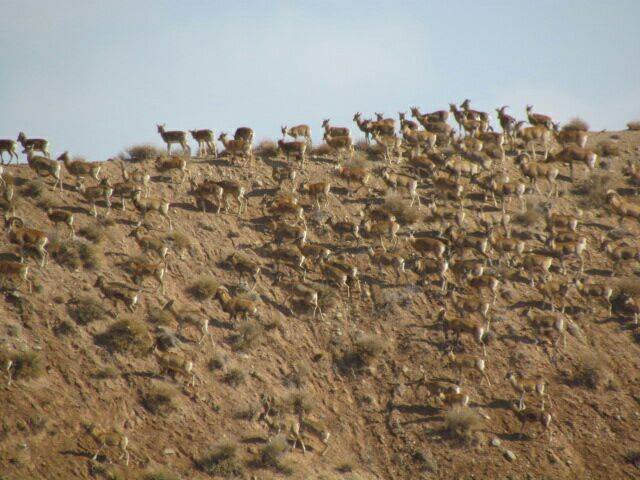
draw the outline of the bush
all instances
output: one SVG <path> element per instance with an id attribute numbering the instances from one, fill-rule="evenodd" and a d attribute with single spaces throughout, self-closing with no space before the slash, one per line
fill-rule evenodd
<path id="1" fill-rule="evenodd" d="M 588 352 L 583 354 L 578 358 L 574 367 L 572 378 L 573 384 L 583 386 L 592 389 L 596 389 L 602 382 L 606 375 L 606 371 L 603 358 L 597 354 L 592 352 Z"/>
<path id="2" fill-rule="evenodd" d="M 13 375 L 14 379 L 30 379 L 40 377 L 44 372 L 44 367 L 40 353 L 30 351 L 28 352 L 24 352 L 18 353 L 12 356 L 13 364 Z"/>
<path id="3" fill-rule="evenodd" d="M 269 158 L 273 158 L 277 155 L 278 147 L 276 143 L 270 140 L 262 140 L 259 144 L 256 150 L 257 155 Z"/>
<path id="4" fill-rule="evenodd" d="M 144 322 L 133 318 L 118 320 L 101 334 L 97 335 L 96 340 L 97 344 L 105 348 L 111 352 L 124 353 L 130 353 L 137 356 L 141 356 L 148 353 L 152 347 L 152 343 L 147 326 Z"/>
<path id="5" fill-rule="evenodd" d="M 583 131 L 588 132 L 590 127 L 588 123 L 579 117 L 575 117 L 562 127 L 562 131 Z"/>
<path id="6" fill-rule="evenodd" d="M 595 151 L 599 156 L 604 157 L 615 157 L 620 155 L 620 150 L 619 145 L 615 142 L 611 140 L 607 139 L 608 140 L 603 140 L 598 143 L 595 149 Z"/>
<path id="7" fill-rule="evenodd" d="M 45 194 L 41 195 L 37 203 L 38 207 L 46 211 L 50 208 L 56 208 L 57 204 L 57 200 L 51 195 L 47 193 L 43 193 Z"/>
<path id="8" fill-rule="evenodd" d="M 190 292 L 197 300 L 204 301 L 211 298 L 216 292 L 220 284 L 211 276 L 206 275 L 200 277 L 190 286 Z"/>
<path id="9" fill-rule="evenodd" d="M 120 374 L 119 370 L 113 366 L 106 366 L 98 370 L 93 376 L 98 379 L 108 379 L 117 378 Z"/>
<path id="10" fill-rule="evenodd" d="M 243 476 L 243 467 L 241 462 L 237 455 L 237 445 L 232 442 L 224 442 L 217 445 L 207 454 L 197 461 L 198 467 L 207 474 L 224 478 L 239 477 Z"/>
<path id="11" fill-rule="evenodd" d="M 84 295 L 73 299 L 68 303 L 67 308 L 69 315 L 73 320 L 82 325 L 86 325 L 92 322 L 104 319 L 107 313 L 102 304 L 101 300 L 94 296 L 90 295 Z"/>
<path id="12" fill-rule="evenodd" d="M 185 233 L 175 231 L 168 234 L 165 238 L 171 242 L 177 251 L 188 250 L 191 246 L 191 240 Z"/>
<path id="13" fill-rule="evenodd" d="M 82 260 L 76 246 L 76 243 L 71 240 L 62 239 L 61 237 L 54 233 L 49 235 L 49 243 L 47 249 L 52 258 L 61 266 L 69 268 L 73 270 L 78 270 L 82 265 Z"/>
<path id="14" fill-rule="evenodd" d="M 94 243 L 102 242 L 105 238 L 105 228 L 99 225 L 96 224 L 92 225 L 88 225 L 83 227 L 78 230 L 79 235 Z"/>
<path id="15" fill-rule="evenodd" d="M 226 373 L 223 378 L 223 381 L 233 387 L 237 387 L 245 382 L 245 373 L 240 368 L 236 367 L 231 367 Z"/>
<path id="16" fill-rule="evenodd" d="M 323 143 L 312 149 L 312 154 L 316 156 L 328 156 L 332 154 L 333 150 L 325 143 Z"/>
<path id="17" fill-rule="evenodd" d="M 286 399 L 286 403 L 294 414 L 309 414 L 313 410 L 314 404 L 314 400 L 311 394 L 306 391 L 301 390 L 289 394 Z"/>
<path id="18" fill-rule="evenodd" d="M 627 126 L 630 131 L 640 131 L 640 121 L 632 121 L 628 123 L 627 122 Z"/>
<path id="19" fill-rule="evenodd" d="M 148 472 L 143 475 L 142 480 L 180 480 L 179 476 L 164 470 L 157 471 L 152 471 Z"/>
<path id="20" fill-rule="evenodd" d="M 476 432 L 480 429 L 481 423 L 480 417 L 472 410 L 467 407 L 454 407 L 446 413 L 444 421 L 444 429 L 449 435 L 456 439 L 464 442 L 468 442 L 472 440 Z"/>
<path id="21" fill-rule="evenodd" d="M 241 323 L 236 334 L 233 338 L 233 349 L 239 351 L 246 351 L 255 348 L 260 342 L 264 335 L 264 330 L 262 326 L 255 321 Z"/>
<path id="22" fill-rule="evenodd" d="M 354 341 L 352 348 L 346 351 L 343 357 L 343 366 L 359 369 L 369 365 L 379 356 L 384 352 L 386 346 L 384 341 L 381 337 L 374 335 L 367 334 L 361 336 Z"/>
<path id="23" fill-rule="evenodd" d="M 578 185 L 573 191 L 573 193 L 586 197 L 579 201 L 579 205 L 585 208 L 589 208 L 604 207 L 607 203 L 607 191 L 611 188 L 612 180 L 611 175 L 604 173 L 600 174 L 595 174 L 578 184 Z"/>
<path id="24" fill-rule="evenodd" d="M 102 249 L 97 245 L 81 241 L 77 243 L 78 253 L 80 258 L 85 269 L 90 270 L 94 270 L 98 269 L 102 266 L 104 258 L 103 259 Z"/>
<path id="25" fill-rule="evenodd" d="M 288 382 L 297 388 L 302 388 L 306 384 L 311 373 L 311 369 L 308 363 L 302 361 L 295 364 L 293 368 L 293 372 L 288 376 Z"/>
<path id="26" fill-rule="evenodd" d="M 618 295 L 622 294 L 628 297 L 633 298 L 640 297 L 640 282 L 637 281 L 637 279 L 629 278 L 621 278 L 617 283 L 615 290 L 616 294 Z"/>
<path id="27" fill-rule="evenodd" d="M 394 215 L 397 221 L 402 225 L 410 225 L 416 223 L 420 218 L 420 212 L 417 205 L 411 206 L 408 200 L 406 200 L 400 195 L 396 193 L 390 193 L 385 196 L 382 208 L 387 212 Z"/>
<path id="28" fill-rule="evenodd" d="M 26 182 L 25 185 L 21 189 L 21 193 L 25 196 L 35 199 L 38 199 L 43 193 L 46 189 L 46 185 L 44 181 L 40 179 L 36 179 Z"/>
<path id="29" fill-rule="evenodd" d="M 277 435 L 270 440 L 260 451 L 259 456 L 259 464 L 264 467 L 270 467 L 279 468 L 283 458 L 288 449 L 288 443 L 284 435 Z"/>
<path id="30" fill-rule="evenodd" d="M 630 450 L 628 451 L 627 451 L 624 457 L 626 462 L 627 462 L 631 464 L 637 468 L 640 468 L 640 450 Z"/>
<path id="31" fill-rule="evenodd" d="M 226 362 L 225 356 L 218 352 L 215 352 L 210 359 L 208 363 L 208 367 L 210 371 L 214 371 L 219 370 L 223 368 Z"/>
<path id="32" fill-rule="evenodd" d="M 177 393 L 175 389 L 167 385 L 158 384 L 151 387 L 142 395 L 142 404 L 148 411 L 154 414 L 164 414 L 176 409 L 175 400 Z"/>
<path id="33" fill-rule="evenodd" d="M 142 144 L 130 147 L 124 152 L 119 155 L 119 158 L 124 161 L 133 163 L 146 161 L 150 159 L 154 159 L 160 156 L 164 156 L 166 151 L 150 144 Z"/>

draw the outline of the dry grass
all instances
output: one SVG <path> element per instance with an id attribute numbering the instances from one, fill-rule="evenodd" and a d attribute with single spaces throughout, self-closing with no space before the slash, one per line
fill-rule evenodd
<path id="1" fill-rule="evenodd" d="M 607 139 L 599 142 L 594 149 L 597 154 L 602 157 L 615 157 L 620 155 L 620 147 L 616 142 L 612 140 Z"/>
<path id="2" fill-rule="evenodd" d="M 127 318 L 115 322 L 104 332 L 96 336 L 96 343 L 111 352 L 122 353 L 129 353 L 139 357 L 149 353 L 152 343 L 147 326 L 143 321 L 133 318 Z"/>
<path id="3" fill-rule="evenodd" d="M 272 158 L 276 156 L 278 151 L 278 146 L 274 141 L 268 140 L 262 140 L 258 145 L 256 149 L 256 154 L 260 156 L 268 158 Z"/>
<path id="4" fill-rule="evenodd" d="M 140 480 L 181 480 L 181 477 L 165 470 L 152 470 L 154 471 L 149 471 L 142 476 Z"/>
<path id="5" fill-rule="evenodd" d="M 273 468 L 279 469 L 284 456 L 288 450 L 288 443 L 284 435 L 278 435 L 274 437 L 260 450 L 258 462 L 262 467 Z"/>
<path id="6" fill-rule="evenodd" d="M 390 192 L 385 196 L 382 208 L 386 211 L 394 215 L 399 223 L 402 225 L 410 225 L 419 221 L 421 217 L 420 212 L 417 205 L 411 206 L 409 201 L 404 199 L 402 196 L 396 193 Z"/>
<path id="7" fill-rule="evenodd" d="M 542 203 L 534 200 L 528 200 L 525 207 L 525 211 L 516 215 L 514 221 L 519 224 L 526 227 L 533 227 L 540 223 L 543 218 L 543 214 Z"/>
<path id="8" fill-rule="evenodd" d="M 313 148 L 311 153 L 315 156 L 325 157 L 333 154 L 333 150 L 325 143 L 321 143 L 321 144 Z"/>
<path id="9" fill-rule="evenodd" d="M 238 457 L 238 445 L 232 442 L 226 441 L 215 446 L 205 455 L 197 461 L 198 467 L 207 474 L 217 477 L 228 478 L 235 478 L 244 476 L 244 470 L 242 462 Z"/>
<path id="10" fill-rule="evenodd" d="M 37 352 L 29 351 L 27 352 L 21 352 L 13 355 L 11 358 L 13 362 L 13 379 L 30 379 L 37 378 L 44 374 L 44 367 L 41 355 Z"/>
<path id="11" fill-rule="evenodd" d="M 313 396 L 307 391 L 303 390 L 299 390 L 289 394 L 285 399 L 285 403 L 292 412 L 296 414 L 309 414 L 313 409 L 315 404 Z"/>
<path id="12" fill-rule="evenodd" d="M 230 367 L 227 371 L 223 377 L 223 381 L 233 387 L 237 387 L 245 382 L 246 376 L 243 370 L 238 367 Z"/>
<path id="13" fill-rule="evenodd" d="M 174 317 L 172 313 L 168 311 L 163 310 L 158 307 L 154 307 L 149 309 L 147 318 L 149 322 L 159 326 L 168 326 L 174 324 Z"/>
<path id="14" fill-rule="evenodd" d="M 43 193 L 47 189 L 47 185 L 43 180 L 39 179 L 35 179 L 27 182 L 22 187 L 20 191 L 23 196 L 29 197 L 33 199 L 39 199 Z"/>
<path id="15" fill-rule="evenodd" d="M 45 211 L 50 208 L 56 208 L 58 204 L 57 199 L 50 194 L 45 191 L 40 197 L 37 203 L 38 207 Z"/>
<path id="16" fill-rule="evenodd" d="M 79 241 L 77 244 L 78 255 L 85 269 L 90 270 L 96 270 L 101 268 L 104 262 L 103 250 L 100 246 L 83 241 Z"/>
<path id="17" fill-rule="evenodd" d="M 187 250 L 191 248 L 192 244 L 190 237 L 181 232 L 175 231 L 168 234 L 165 238 L 170 241 L 173 245 L 176 251 L 182 251 Z"/>
<path id="18" fill-rule="evenodd" d="M 604 173 L 590 175 L 592 176 L 579 183 L 577 187 L 573 191 L 574 194 L 582 196 L 578 203 L 583 208 L 601 208 L 608 204 L 606 194 L 609 189 L 612 188 L 612 178 L 610 174 Z"/>
<path id="19" fill-rule="evenodd" d="M 640 120 L 635 120 L 637 121 L 632 121 L 628 123 L 627 122 L 627 126 L 628 130 L 633 131 L 640 131 Z"/>
<path id="20" fill-rule="evenodd" d="M 603 358 L 599 354 L 592 352 L 587 352 L 580 355 L 575 364 L 574 367 L 571 378 L 572 384 L 586 387 L 592 389 L 596 389 L 605 379 L 607 373 Z"/>
<path id="21" fill-rule="evenodd" d="M 301 388 L 306 385 L 311 374 L 311 368 L 307 362 L 301 361 L 296 363 L 293 367 L 292 373 L 287 377 L 287 382 L 288 386 L 293 386 L 296 388 Z"/>
<path id="22" fill-rule="evenodd" d="M 562 127 L 562 131 L 583 131 L 588 132 L 590 127 L 588 123 L 579 117 L 576 117 L 572 119 Z"/>
<path id="23" fill-rule="evenodd" d="M 47 249 L 51 257 L 61 266 L 70 268 L 72 270 L 78 270 L 82 265 L 82 261 L 75 242 L 71 240 L 67 240 L 55 233 L 49 234 L 49 243 Z"/>
<path id="24" fill-rule="evenodd" d="M 463 442 L 469 442 L 473 440 L 475 433 L 481 428 L 481 419 L 477 413 L 467 407 L 454 407 L 445 414 L 444 423 L 444 429 L 451 437 Z"/>
<path id="25" fill-rule="evenodd" d="M 160 384 L 156 384 L 147 389 L 143 394 L 141 400 L 142 405 L 150 412 L 154 414 L 165 414 L 175 409 L 176 407 L 176 403 L 177 391 L 171 386 Z"/>
<path id="26" fill-rule="evenodd" d="M 120 159 L 126 162 L 130 162 L 134 163 L 148 161 L 146 160 L 154 159 L 158 156 L 164 156 L 166 151 L 150 144 L 140 144 L 128 148 L 118 156 Z"/>
<path id="27" fill-rule="evenodd" d="M 220 285 L 212 276 L 205 275 L 200 277 L 196 279 L 192 285 L 190 286 L 189 291 L 197 300 L 204 301 L 209 299 L 214 296 L 217 290 Z"/>
<path id="28" fill-rule="evenodd" d="M 78 231 L 78 235 L 79 235 L 94 243 L 98 243 L 103 241 L 106 237 L 106 233 L 105 228 L 97 224 L 88 225 L 81 227 Z"/>
<path id="29" fill-rule="evenodd" d="M 82 325 L 86 325 L 95 321 L 102 320 L 106 317 L 107 313 L 100 299 L 92 295 L 82 295 L 70 301 L 67 306 L 67 310 L 71 318 L 79 324 Z"/>
<path id="30" fill-rule="evenodd" d="M 239 325 L 237 329 L 237 333 L 233 336 L 232 343 L 233 349 L 237 351 L 245 351 L 250 350 L 259 345 L 265 334 L 264 328 L 258 323 L 254 321 L 248 321 L 250 322 L 245 322 Z"/>
<path id="31" fill-rule="evenodd" d="M 620 278 L 615 287 L 615 291 L 616 295 L 622 294 L 628 296 L 626 297 L 635 298 L 640 297 L 640 283 L 637 279 L 633 278 Z"/>
<path id="32" fill-rule="evenodd" d="M 353 345 L 345 351 L 340 362 L 343 369 L 351 369 L 358 370 L 366 367 L 372 364 L 374 360 L 380 356 L 386 350 L 386 343 L 384 339 L 379 336 L 371 334 L 363 334 L 354 340 Z"/>

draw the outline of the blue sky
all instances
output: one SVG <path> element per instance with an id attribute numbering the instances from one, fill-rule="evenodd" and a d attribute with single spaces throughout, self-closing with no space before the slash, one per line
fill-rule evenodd
<path id="1" fill-rule="evenodd" d="M 279 136 L 280 124 L 309 123 L 318 139 L 322 118 L 331 118 L 332 123 L 352 126 L 353 112 L 362 111 L 367 118 L 376 110 L 391 115 L 417 104 L 423 111 L 439 109 L 468 97 L 475 108 L 491 111 L 500 104 L 508 104 L 519 118 L 527 102 L 563 121 L 577 115 L 586 119 L 595 129 L 622 129 L 628 120 L 640 118 L 640 1 L 515 1 L 422 1 L 410 2 L 346 1 L 200 1 L 72 0 L 66 1 L 0 0 L 4 12 L 0 25 L 0 138 L 15 138 L 19 130 L 49 138 L 54 156 L 64 151 L 101 161 L 134 143 L 159 142 L 155 123 L 166 123 L 169 129 L 213 128 L 217 132 L 241 125 L 253 126 L 257 139 Z"/>

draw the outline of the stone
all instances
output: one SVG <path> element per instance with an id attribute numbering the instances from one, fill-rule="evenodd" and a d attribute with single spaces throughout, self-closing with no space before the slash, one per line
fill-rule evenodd
<path id="1" fill-rule="evenodd" d="M 510 451 L 512 450 L 505 449 L 503 453 L 504 453 L 504 455 L 508 460 L 512 462 L 516 460 L 517 458 L 514 452 Z"/>

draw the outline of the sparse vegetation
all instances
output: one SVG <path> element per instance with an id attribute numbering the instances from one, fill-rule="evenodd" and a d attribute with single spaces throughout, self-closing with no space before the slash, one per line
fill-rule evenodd
<path id="1" fill-rule="evenodd" d="M 331 148 L 325 143 L 322 143 L 316 147 L 315 146 L 312 150 L 312 154 L 315 156 L 324 157 L 331 155 L 333 152 Z"/>
<path id="2" fill-rule="evenodd" d="M 29 181 L 25 183 L 21 190 L 22 195 L 29 197 L 33 199 L 39 199 L 45 191 L 47 187 L 44 181 L 40 179 L 35 179 Z"/>
<path id="3" fill-rule="evenodd" d="M 579 200 L 580 207 L 586 208 L 603 207 L 607 202 L 606 193 L 611 188 L 612 180 L 612 176 L 606 173 L 602 173 L 600 174 L 593 174 L 587 179 L 578 184 L 574 191 L 575 194 L 585 197 Z"/>
<path id="4" fill-rule="evenodd" d="M 144 474 L 141 480 L 181 480 L 179 476 L 164 470 L 154 470 Z"/>
<path id="5" fill-rule="evenodd" d="M 575 364 L 572 375 L 572 383 L 592 389 L 596 389 L 604 381 L 606 374 L 606 369 L 603 358 L 595 352 L 587 352 L 580 355 Z"/>
<path id="6" fill-rule="evenodd" d="M 176 408 L 175 399 L 177 395 L 177 391 L 173 387 L 162 384 L 157 384 L 150 387 L 143 393 L 141 401 L 144 407 L 150 412 L 154 414 L 165 414 L 175 409 Z"/>
<path id="7" fill-rule="evenodd" d="M 562 131 L 583 131 L 588 132 L 590 127 L 588 123 L 579 117 L 576 117 L 572 119 L 562 127 Z"/>
<path id="8" fill-rule="evenodd" d="M 393 214 L 401 225 L 411 225 L 419 221 L 421 217 L 420 212 L 417 205 L 411 206 L 409 201 L 404 199 L 401 195 L 391 192 L 385 196 L 382 208 L 389 213 Z"/>
<path id="9" fill-rule="evenodd" d="M 198 460 L 198 467 L 207 474 L 219 477 L 228 478 L 234 478 L 243 476 L 244 469 L 241 461 L 238 457 L 238 448 L 235 443 L 226 441 L 214 446 L 211 451 Z"/>
<path id="10" fill-rule="evenodd" d="M 444 426 L 444 430 L 453 438 L 463 442 L 470 442 L 473 438 L 475 434 L 480 428 L 481 424 L 481 420 L 478 414 L 468 407 L 455 407 L 445 413 Z"/>
<path id="11" fill-rule="evenodd" d="M 632 298 L 640 297 L 640 283 L 637 279 L 629 278 L 621 278 L 617 283 L 615 287 L 615 294 L 622 294 Z"/>
<path id="12" fill-rule="evenodd" d="M 105 230 L 103 226 L 96 224 L 84 226 L 77 231 L 79 235 L 94 243 L 102 242 L 105 238 L 106 234 Z"/>
<path id="13" fill-rule="evenodd" d="M 245 374 L 243 370 L 238 367 L 233 367 L 228 369 L 223 378 L 223 381 L 233 387 L 237 387 L 245 382 Z"/>
<path id="14" fill-rule="evenodd" d="M 124 152 L 119 155 L 119 158 L 124 161 L 134 163 L 143 162 L 152 159 L 154 159 L 158 156 L 164 156 L 166 151 L 150 144 L 142 144 L 130 147 Z"/>
<path id="15" fill-rule="evenodd" d="M 640 131 L 640 120 L 636 121 L 632 121 L 628 123 L 627 122 L 627 126 L 628 130 L 633 131 Z"/>
<path id="16" fill-rule="evenodd" d="M 49 241 L 48 250 L 51 257 L 60 265 L 68 268 L 72 270 L 78 270 L 82 265 L 82 261 L 75 242 L 64 239 L 57 234 L 54 233 L 49 235 Z"/>
<path id="17" fill-rule="evenodd" d="M 77 242 L 78 255 L 85 269 L 90 270 L 96 270 L 101 268 L 104 260 L 101 247 L 97 245 L 82 241 Z"/>
<path id="18" fill-rule="evenodd" d="M 262 140 L 259 144 L 255 152 L 260 156 L 268 158 L 272 158 L 276 156 L 278 147 L 276 143 L 272 141 L 268 140 Z"/>
<path id="19" fill-rule="evenodd" d="M 313 410 L 314 406 L 314 401 L 312 395 L 308 392 L 303 390 L 299 390 L 289 394 L 286 399 L 285 402 L 292 412 L 298 414 L 309 414 Z"/>
<path id="20" fill-rule="evenodd" d="M 630 450 L 625 454 L 624 458 L 626 462 L 631 464 L 637 468 L 640 469 L 640 450 L 637 450 L 633 449 L 635 450 Z"/>
<path id="21" fill-rule="evenodd" d="M 146 354 L 150 351 L 152 344 L 147 326 L 144 322 L 134 318 L 127 318 L 115 322 L 104 332 L 96 336 L 96 343 L 105 348 L 111 352 L 124 353 L 130 353 L 139 356 Z"/>
<path id="22" fill-rule="evenodd" d="M 13 375 L 14 379 L 31 379 L 40 377 L 44 372 L 44 367 L 41 355 L 37 352 L 32 351 L 20 352 L 12 356 L 13 364 Z"/>
<path id="23" fill-rule="evenodd" d="M 166 238 L 171 241 L 176 251 L 184 251 L 190 249 L 192 243 L 190 238 L 185 234 L 181 232 L 175 231 L 168 234 Z"/>
<path id="24" fill-rule="evenodd" d="M 210 299 L 216 292 L 220 284 L 211 276 L 204 275 L 198 278 L 193 283 L 190 288 L 190 292 L 197 300 L 204 301 Z"/>
<path id="25" fill-rule="evenodd" d="M 352 347 L 345 352 L 342 358 L 342 365 L 346 368 L 360 369 L 368 366 L 383 353 L 386 347 L 385 341 L 380 336 L 369 334 L 365 334 L 358 337 L 353 343 Z"/>
<path id="26" fill-rule="evenodd" d="M 541 222 L 543 218 L 543 214 L 542 203 L 530 200 L 526 202 L 525 211 L 516 215 L 514 221 L 519 224 L 526 227 L 533 227 Z"/>
<path id="27" fill-rule="evenodd" d="M 210 371 L 214 371 L 222 369 L 226 363 L 226 359 L 225 359 L 224 355 L 219 352 L 214 352 L 208 363 L 208 367 Z"/>
<path id="28" fill-rule="evenodd" d="M 264 329 L 260 324 L 254 321 L 241 323 L 238 327 L 237 332 L 233 337 L 232 344 L 234 350 L 245 351 L 253 349 L 258 345 L 265 334 Z"/>
<path id="29" fill-rule="evenodd" d="M 607 139 L 608 140 L 603 140 L 599 142 L 596 146 L 595 151 L 599 156 L 604 157 L 615 157 L 620 155 L 620 150 L 619 146 L 615 141 Z"/>
<path id="30" fill-rule="evenodd" d="M 67 308 L 70 317 L 79 324 L 86 325 L 95 321 L 101 320 L 106 317 L 107 313 L 103 306 L 101 301 L 97 297 L 90 295 L 83 295 L 73 299 L 68 303 Z"/>
<path id="31" fill-rule="evenodd" d="M 281 463 L 288 449 L 288 443 L 284 435 L 277 435 L 270 440 L 260 451 L 259 456 L 259 464 L 264 467 L 269 467 L 278 469 L 281 465 Z"/>

